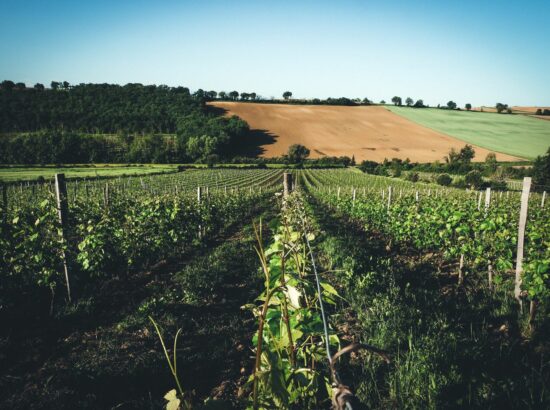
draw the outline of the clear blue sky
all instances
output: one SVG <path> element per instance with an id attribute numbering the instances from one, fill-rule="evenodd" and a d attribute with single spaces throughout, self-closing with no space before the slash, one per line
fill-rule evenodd
<path id="1" fill-rule="evenodd" d="M 265 97 L 278 96 L 288 88 L 297 97 L 368 97 L 377 101 L 397 95 L 422 99 L 431 106 L 454 99 L 458 104 L 494 105 L 497 101 L 514 105 L 550 105 L 550 1 L 485 0 L 441 1 L 392 0 L 330 1 L 242 1 L 98 0 L 90 1 L 0 0 L 2 15 L 0 27 L 0 79 L 47 84 L 51 81 L 127 83 L 182 85 L 192 89 L 253 91 Z"/>

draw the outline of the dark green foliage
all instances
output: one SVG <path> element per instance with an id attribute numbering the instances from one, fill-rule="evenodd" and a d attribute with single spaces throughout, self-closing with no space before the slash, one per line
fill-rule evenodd
<path id="1" fill-rule="evenodd" d="M 465 106 L 466 110 L 470 111 L 472 109 L 472 105 L 469 103 L 465 104 Z"/>
<path id="2" fill-rule="evenodd" d="M 483 180 L 482 175 L 479 171 L 475 170 L 474 170 L 465 175 L 465 183 L 469 186 L 475 189 L 480 188 L 483 184 Z"/>
<path id="3" fill-rule="evenodd" d="M 534 187 L 535 190 L 542 191 L 550 191 L 550 147 L 547 152 L 544 156 L 538 156 L 534 162 L 532 171 L 532 175 Z"/>
<path id="4" fill-rule="evenodd" d="M 436 179 L 437 184 L 444 186 L 449 186 L 452 182 L 452 178 L 447 174 L 440 174 Z"/>
<path id="5" fill-rule="evenodd" d="M 406 176 L 406 180 L 410 181 L 411 182 L 418 182 L 419 180 L 419 174 L 416 172 L 409 172 Z"/>
<path id="6" fill-rule="evenodd" d="M 46 90 L 31 89 L 9 92 L 3 89 L 0 93 L 0 132 L 16 132 L 37 131 L 47 129 L 59 129 L 91 133 L 174 133 L 177 129 L 177 121 L 180 116 L 202 111 L 202 100 L 190 96 L 188 90 L 182 87 L 174 87 L 134 84 L 128 84 L 124 86 L 105 84 L 83 84 L 65 88 L 64 85 L 52 82 L 52 89 Z"/>
<path id="7" fill-rule="evenodd" d="M 415 103 L 414 106 L 416 108 L 425 108 L 426 106 L 424 104 L 422 99 L 418 99 Z"/>
<path id="8" fill-rule="evenodd" d="M 402 104 L 402 100 L 401 97 L 397 96 L 393 96 L 391 100 L 394 104 L 394 105 L 399 106 L 403 105 Z"/>
<path id="9" fill-rule="evenodd" d="M 487 175 L 491 175 L 495 173 L 497 170 L 497 163 L 496 156 L 494 153 L 490 153 L 486 155 L 485 164 L 485 172 Z"/>
<path id="10" fill-rule="evenodd" d="M 450 100 L 452 101 L 448 101 L 447 105 L 448 109 L 449 109 L 453 110 L 457 108 L 457 104 L 454 101 Z"/>
<path id="11" fill-rule="evenodd" d="M 497 102 L 496 106 L 495 106 L 498 113 L 501 113 L 505 111 L 508 112 L 508 104 L 498 103 Z"/>
<path id="12" fill-rule="evenodd" d="M 309 156 L 310 152 L 310 150 L 306 147 L 302 145 L 298 144 L 294 144 L 289 147 L 288 152 L 288 157 L 290 162 L 295 164 L 297 163 L 301 163 Z"/>
<path id="13" fill-rule="evenodd" d="M 203 102 L 215 98 L 216 92 L 199 90 L 192 95 L 185 87 L 145 86 L 138 84 L 128 84 L 124 86 L 104 84 L 83 84 L 70 87 L 68 83 L 52 82 L 52 88 L 46 91 L 39 83 L 32 89 L 17 90 L 9 81 L 3 81 L 0 93 L 0 132 L 9 133 L 0 140 L 0 163 L 38 163 L 136 162 L 159 163 L 204 160 L 208 155 L 228 156 L 228 146 L 242 137 L 248 130 L 248 124 L 237 117 L 226 118 L 210 113 Z"/>

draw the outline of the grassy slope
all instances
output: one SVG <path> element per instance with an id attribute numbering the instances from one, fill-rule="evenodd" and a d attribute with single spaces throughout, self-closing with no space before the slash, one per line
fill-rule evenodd
<path id="1" fill-rule="evenodd" d="M 545 153 L 550 145 L 550 122 L 542 121 L 524 116 L 458 111 L 454 111 L 435 109 L 417 109 L 402 107 L 388 106 L 389 110 L 419 124 L 447 134 L 463 141 L 496 151 L 530 159 Z"/>
<path id="2" fill-rule="evenodd" d="M 174 171 L 177 165 L 171 165 L 149 164 L 137 166 L 128 166 L 117 164 L 98 164 L 94 165 L 49 167 L 23 166 L 19 166 L 0 168 L 0 181 L 25 181 L 34 180 L 41 176 L 47 179 L 53 178 L 56 173 L 65 173 L 66 177 L 71 178 L 79 177 L 114 176 L 155 173 L 166 171 Z"/>

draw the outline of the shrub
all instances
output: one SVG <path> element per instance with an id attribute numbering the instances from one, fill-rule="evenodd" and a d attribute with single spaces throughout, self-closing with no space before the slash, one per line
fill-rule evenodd
<path id="1" fill-rule="evenodd" d="M 448 186 L 451 185 L 452 181 L 452 177 L 447 174 L 440 174 L 436 179 L 437 184 L 444 186 Z"/>
<path id="2" fill-rule="evenodd" d="M 469 186 L 473 188 L 480 188 L 483 184 L 483 180 L 482 175 L 479 171 L 475 170 L 468 172 L 465 177 L 465 183 Z"/>
<path id="3" fill-rule="evenodd" d="M 507 189 L 507 184 L 505 180 L 501 179 L 493 179 L 489 181 L 489 184 L 488 184 L 491 189 L 498 191 L 503 191 Z"/>
<path id="4" fill-rule="evenodd" d="M 419 180 L 419 174 L 415 172 L 409 172 L 406 176 L 406 180 L 407 180 L 411 182 L 418 182 Z"/>

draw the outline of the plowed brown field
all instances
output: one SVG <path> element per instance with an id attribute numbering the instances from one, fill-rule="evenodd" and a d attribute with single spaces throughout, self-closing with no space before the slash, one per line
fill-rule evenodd
<path id="1" fill-rule="evenodd" d="M 270 136 L 266 142 L 260 144 L 260 155 L 266 157 L 279 156 L 287 152 L 289 146 L 293 144 L 302 144 L 310 149 L 312 159 L 324 156 L 355 156 L 356 161 L 369 160 L 381 161 L 385 158 L 408 158 L 417 162 L 426 162 L 443 159 L 451 148 L 459 149 L 466 144 L 462 141 L 419 125 L 395 114 L 380 106 L 363 106 L 353 107 L 248 103 L 228 102 L 213 102 L 211 104 L 226 111 L 226 115 L 236 115 L 247 121 L 254 133 Z M 489 150 L 474 146 L 476 153 L 475 160 L 483 161 Z M 509 155 L 497 153 L 497 159 L 502 161 L 519 160 Z"/>

